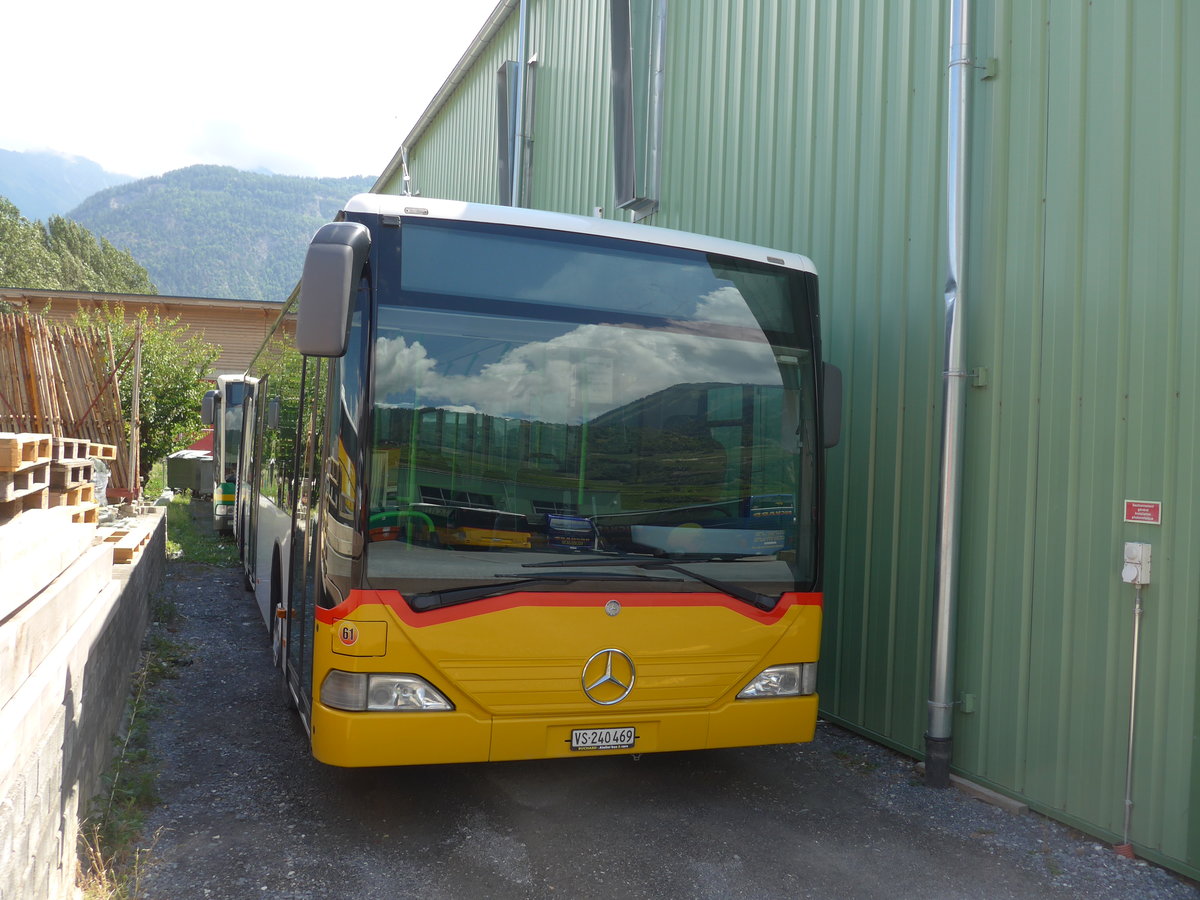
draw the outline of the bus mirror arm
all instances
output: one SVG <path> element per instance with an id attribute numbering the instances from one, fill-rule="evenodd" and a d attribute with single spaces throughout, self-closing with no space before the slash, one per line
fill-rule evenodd
<path id="1" fill-rule="evenodd" d="M 345 354 L 353 302 L 370 246 L 370 233 L 363 224 L 352 222 L 334 222 L 321 227 L 308 246 L 300 285 L 296 332 L 296 347 L 302 355 L 323 357 L 340 357 Z"/>
<path id="2" fill-rule="evenodd" d="M 822 428 L 824 448 L 828 449 L 837 445 L 840 441 L 843 395 L 841 370 L 836 366 L 827 362 L 823 364 L 822 379 Z"/>

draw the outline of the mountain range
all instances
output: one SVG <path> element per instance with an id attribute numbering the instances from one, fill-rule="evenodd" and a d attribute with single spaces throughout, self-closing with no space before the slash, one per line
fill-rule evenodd
<path id="1" fill-rule="evenodd" d="M 133 177 L 108 172 L 92 160 L 48 152 L 20 152 L 0 149 L 0 195 L 11 201 L 26 219 L 46 221 L 53 215 L 63 215 L 91 195 L 103 189 L 133 181 Z"/>
<path id="2" fill-rule="evenodd" d="M 374 177 L 314 178 L 245 172 L 231 167 L 198 165 L 136 180 L 106 172 L 97 165 L 83 159 L 53 175 L 52 154 L 19 154 L 0 150 L 0 194 L 14 203 L 26 219 L 42 218 L 30 210 L 68 217 L 119 249 L 128 251 L 147 272 L 161 295 L 276 301 L 285 299 L 298 282 L 307 242 L 318 227 L 332 218 L 350 196 L 370 189 Z M 63 210 L 64 198 L 72 198 L 74 204 Z M 50 157 L 16 161 L 12 157 Z"/>

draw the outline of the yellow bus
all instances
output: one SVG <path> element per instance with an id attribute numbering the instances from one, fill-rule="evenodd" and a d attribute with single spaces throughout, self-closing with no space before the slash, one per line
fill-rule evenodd
<path id="1" fill-rule="evenodd" d="M 447 510 L 443 523 L 437 527 L 437 537 L 441 544 L 448 547 L 494 549 L 530 549 L 531 537 L 526 517 L 499 510 L 464 507 L 457 507 Z"/>
<path id="2" fill-rule="evenodd" d="M 285 695 L 301 717 L 316 759 L 334 766 L 380 766 L 641 753 L 807 741 L 815 732 L 822 601 L 821 570 L 824 452 L 839 432 L 840 375 L 821 360 L 816 272 L 805 256 L 659 228 L 515 208 L 369 194 L 356 196 L 311 242 L 299 288 L 282 315 L 296 315 L 295 345 L 270 337 L 247 374 L 257 385 L 245 494 L 254 533 L 245 544 L 246 575 L 270 631 Z M 760 497 L 772 497 L 772 516 L 746 514 Z"/>

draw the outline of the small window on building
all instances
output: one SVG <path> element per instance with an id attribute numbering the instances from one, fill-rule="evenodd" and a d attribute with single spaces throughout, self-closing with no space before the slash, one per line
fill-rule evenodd
<path id="1" fill-rule="evenodd" d="M 632 210 L 635 220 L 652 214 L 658 209 L 661 155 L 664 48 L 667 0 L 610 0 L 611 66 L 616 201 L 619 208 Z"/>

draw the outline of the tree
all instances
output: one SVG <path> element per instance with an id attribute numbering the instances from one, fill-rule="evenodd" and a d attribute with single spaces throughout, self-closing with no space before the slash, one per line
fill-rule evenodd
<path id="1" fill-rule="evenodd" d="M 60 266 L 49 249 L 46 233 L 40 223 L 30 221 L 21 216 L 16 206 L 0 196 L 0 286 L 18 288 L 37 288 L 51 290 L 62 288 Z"/>
<path id="2" fill-rule="evenodd" d="M 58 257 L 62 283 L 71 290 L 147 294 L 157 293 L 145 269 L 136 263 L 131 255 L 114 247 L 104 238 L 98 242 L 88 230 L 74 221 L 58 216 L 52 216 L 49 221 L 48 240 L 52 254 Z"/>
<path id="3" fill-rule="evenodd" d="M 82 312 L 76 317 L 77 324 L 108 328 L 118 360 L 123 358 L 118 373 L 122 409 L 132 410 L 134 352 L 124 352 L 133 346 L 140 326 L 141 334 L 141 373 L 139 399 L 139 467 L 144 480 L 156 462 L 194 442 L 204 431 L 200 416 L 201 405 L 219 350 L 200 335 L 190 334 L 179 318 L 165 319 L 144 310 L 135 318 L 127 318 L 123 307 L 106 305 L 94 313 Z"/>
<path id="4" fill-rule="evenodd" d="M 71 220 L 57 216 L 51 217 L 48 229 L 40 222 L 26 220 L 11 202 L 0 196 L 0 286 L 14 288 L 148 294 L 158 293 L 146 271 L 129 253 L 117 249 L 106 240 L 97 241 L 85 227 Z"/>

